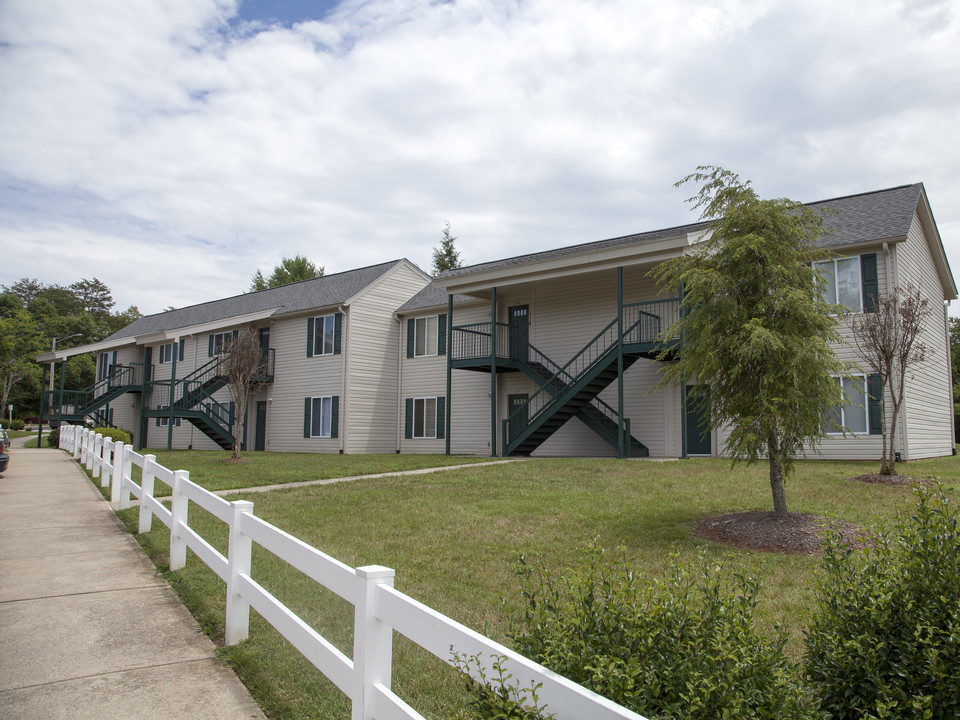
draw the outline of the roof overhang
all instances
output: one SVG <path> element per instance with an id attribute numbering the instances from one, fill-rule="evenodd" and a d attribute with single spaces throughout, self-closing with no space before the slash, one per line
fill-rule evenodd
<path id="1" fill-rule="evenodd" d="M 638 243 L 538 260 L 533 260 L 467 273 L 457 276 L 434 279 L 435 284 L 446 289 L 450 293 L 458 293 L 484 298 L 489 296 L 491 289 L 612 269 L 636 265 L 653 264 L 678 256 L 688 247 L 702 239 L 703 232 L 679 234 Z"/>
<path id="2" fill-rule="evenodd" d="M 932 259 L 937 269 L 944 291 L 944 301 L 951 301 L 958 298 L 958 289 L 947 259 L 941 236 L 934 218 L 925 189 L 922 188 L 918 202 L 917 213 L 924 230 Z"/>
<path id="3" fill-rule="evenodd" d="M 115 350 L 119 348 L 137 344 L 137 339 L 133 337 L 119 338 L 111 341 L 107 340 L 96 343 L 69 348 L 61 349 L 52 352 L 48 352 L 37 355 L 35 358 L 40 363 L 62 361 L 74 356 L 89 353 L 97 353 Z"/>

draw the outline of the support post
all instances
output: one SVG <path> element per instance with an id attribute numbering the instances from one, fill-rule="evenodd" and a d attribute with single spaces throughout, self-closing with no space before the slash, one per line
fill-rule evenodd
<path id="1" fill-rule="evenodd" d="M 188 499 L 183 490 L 182 484 L 189 480 L 189 471 L 183 470 L 176 470 L 174 474 L 172 493 L 169 562 L 169 570 L 177 570 L 185 567 L 187 546 L 180 528 L 188 526 Z"/>
<path id="2" fill-rule="evenodd" d="M 37 447 L 42 449 L 42 431 L 45 399 L 47 394 L 46 388 L 47 386 L 47 368 L 44 364 L 42 373 L 41 394 L 38 423 Z"/>
<path id="3" fill-rule="evenodd" d="M 249 602 L 240 595 L 239 584 L 241 575 L 249 575 L 251 569 L 252 539 L 242 532 L 243 513 L 253 513 L 253 503 L 248 501 L 235 501 L 231 503 L 233 513 L 229 528 L 228 554 L 229 578 L 227 585 L 225 626 L 225 645 L 234 645 L 248 638 L 249 630 Z"/>
<path id="4" fill-rule="evenodd" d="M 174 404 L 176 375 L 178 351 L 179 339 L 172 344 L 171 370 L 169 396 L 167 438 L 167 451 L 172 450 L 172 438 L 174 423 Z"/>
<path id="5" fill-rule="evenodd" d="M 490 389 L 491 407 L 491 457 L 497 457 L 497 376 L 496 372 L 497 362 L 497 289 L 493 287 L 491 293 L 491 340 L 490 344 L 491 352 L 490 363 L 491 385 Z"/>
<path id="6" fill-rule="evenodd" d="M 139 509 L 138 533 L 145 533 L 151 531 L 153 514 L 146 499 L 154 497 L 155 475 L 154 466 L 156 463 L 156 459 L 155 455 L 144 455 L 143 466 L 141 477 L 141 495 Z"/>
<path id="7" fill-rule="evenodd" d="M 618 457 L 622 459 L 627 456 L 626 449 L 627 444 L 624 437 L 624 376 L 623 329 L 623 267 L 617 267 L 617 335 L 618 391 L 618 403 L 617 407 L 618 419 Z"/>
<path id="8" fill-rule="evenodd" d="M 395 575 L 394 569 L 375 565 L 355 569 L 358 577 L 364 582 L 364 588 L 355 609 L 354 649 L 353 653 L 355 686 L 353 697 L 351 720 L 373 720 L 374 686 L 379 684 L 389 689 L 391 685 L 392 665 L 392 628 L 378 619 L 376 612 L 376 593 L 379 585 L 393 587 Z"/>
<path id="9" fill-rule="evenodd" d="M 452 368 L 453 346 L 453 295 L 448 293 L 447 312 L 447 342 L 446 353 L 447 357 L 446 378 L 445 448 L 445 453 L 448 457 L 451 453 L 452 403 Z"/>
<path id="10" fill-rule="evenodd" d="M 61 364 L 60 391 L 57 406 L 57 414 L 59 422 L 57 426 L 62 425 L 63 419 L 63 411 L 64 401 L 63 403 L 65 388 L 65 373 L 66 359 L 64 359 Z M 51 405 L 53 400 L 51 396 Z M 53 429 L 51 424 L 50 429 Z"/>

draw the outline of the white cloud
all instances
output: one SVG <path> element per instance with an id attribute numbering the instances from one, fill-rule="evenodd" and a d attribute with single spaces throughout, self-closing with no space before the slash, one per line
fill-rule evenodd
<path id="1" fill-rule="evenodd" d="M 700 163 L 719 163 L 754 181 L 759 193 L 809 200 L 925 180 L 950 255 L 960 252 L 956 137 L 960 59 L 957 14 L 947 2 L 764 3 L 724 2 L 637 3 L 632 0 L 464 0 L 457 2 L 345 1 L 324 21 L 261 30 L 227 25 L 236 4 L 209 0 L 97 2 L 9 0 L 0 7 L 0 183 L 0 227 L 6 252 L 0 282 L 7 284 L 26 274 L 61 284 L 96 275 L 114 289 L 118 303 L 152 311 L 241 292 L 258 266 L 268 272 L 283 256 L 303 252 L 331 272 L 405 256 L 426 267 L 447 219 L 468 263 L 692 221 L 682 200 L 690 193 L 670 186 Z M 148 289 L 120 254 L 95 262 L 89 250 L 106 245 L 147 260 L 160 281 Z M 33 264 L 37 240 L 71 262 Z"/>

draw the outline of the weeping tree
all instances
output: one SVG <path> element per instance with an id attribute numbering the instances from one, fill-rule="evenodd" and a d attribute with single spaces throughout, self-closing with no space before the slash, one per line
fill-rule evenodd
<path id="1" fill-rule="evenodd" d="M 920 337 L 924 325 L 932 311 L 929 301 L 921 296 L 919 289 L 910 284 L 902 288 L 896 286 L 890 293 L 876 298 L 874 312 L 854 315 L 852 325 L 857 352 L 871 372 L 879 376 L 881 387 L 882 428 L 882 453 L 880 474 L 893 476 L 895 455 L 894 443 L 899 413 L 903 401 L 905 384 L 910 367 L 925 361 L 926 348 Z M 890 422 L 885 419 L 889 408 Z"/>
<path id="2" fill-rule="evenodd" d="M 845 369 L 829 345 L 839 339 L 835 306 L 824 302 L 812 261 L 822 256 L 815 243 L 823 232 L 822 217 L 800 203 L 786 199 L 760 199 L 750 185 L 735 174 L 718 167 L 701 167 L 675 185 L 701 183 L 700 190 L 690 201 L 703 212 L 700 218 L 709 222 L 707 235 L 684 255 L 660 265 L 654 274 L 664 292 L 684 288 L 680 318 L 664 335 L 683 338 L 678 353 L 664 352 L 660 357 L 667 365 L 659 387 L 692 381 L 709 387 L 709 404 L 703 410 L 711 428 L 723 427 L 729 431 L 724 447 L 733 462 L 755 463 L 766 457 L 775 516 L 778 520 L 788 516 L 784 479 L 805 447 L 817 448 L 826 433 L 825 419 L 842 400 L 842 391 L 835 377 Z"/>
<path id="3" fill-rule="evenodd" d="M 259 392 L 265 384 L 267 369 L 267 356 L 261 347 L 258 335 L 253 328 L 245 328 L 233 339 L 226 342 L 223 349 L 222 372 L 227 381 L 228 390 L 236 408 L 236 421 L 234 425 L 233 459 L 241 459 L 240 448 L 249 395 Z"/>

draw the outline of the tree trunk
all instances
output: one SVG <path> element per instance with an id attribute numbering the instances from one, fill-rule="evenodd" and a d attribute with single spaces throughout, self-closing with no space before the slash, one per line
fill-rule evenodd
<path id="1" fill-rule="evenodd" d="M 776 437 L 770 436 L 768 440 L 768 451 L 770 482 L 773 500 L 775 517 L 778 520 L 785 520 L 788 514 L 783 476 L 783 469 L 779 451 L 779 444 Z"/>

